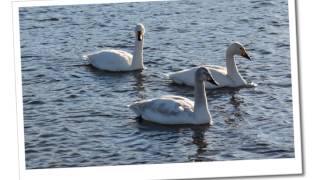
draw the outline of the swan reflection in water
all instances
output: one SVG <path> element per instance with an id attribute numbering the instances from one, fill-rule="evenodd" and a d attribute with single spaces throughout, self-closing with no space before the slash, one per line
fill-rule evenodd
<path id="1" fill-rule="evenodd" d="M 245 119 L 246 118 L 242 116 L 246 113 L 245 112 L 241 107 L 243 103 L 244 102 L 242 97 L 239 96 L 239 90 L 237 90 L 235 91 L 230 92 L 230 93 L 231 96 L 227 106 L 225 107 L 228 109 L 226 109 L 225 122 L 226 123 L 230 126 L 235 128 L 239 126 L 240 124 L 241 121 L 242 123 Z"/>
<path id="2" fill-rule="evenodd" d="M 86 72 L 87 71 L 94 75 L 89 78 L 94 78 L 95 82 L 101 80 L 101 84 L 104 86 L 108 86 L 112 85 L 117 87 L 121 86 L 125 87 L 122 89 L 125 90 L 133 97 L 138 97 L 138 99 L 144 99 L 145 97 L 145 87 L 144 83 L 146 76 L 143 71 L 144 70 L 138 70 L 127 72 L 113 72 L 101 70 L 95 68 L 89 64 L 84 64 L 86 65 L 80 65 L 85 68 Z M 127 93 L 122 95 L 127 96 Z"/>
<path id="3" fill-rule="evenodd" d="M 137 93 L 137 97 L 140 99 L 144 99 L 145 97 L 145 88 L 144 84 L 145 78 L 146 77 L 142 71 L 134 71 L 136 72 L 132 72 L 134 79 L 134 83 L 132 84 L 133 90 Z"/>
<path id="4" fill-rule="evenodd" d="M 194 127 L 190 129 L 193 131 L 192 139 L 192 143 L 196 145 L 197 147 L 197 149 L 194 155 L 187 157 L 191 160 L 197 162 L 203 161 L 204 160 L 202 155 L 207 151 L 208 142 L 206 141 L 205 134 L 206 132 L 209 128 L 209 126 L 197 126 L 199 127 Z"/>
<path id="5" fill-rule="evenodd" d="M 136 126 L 140 134 L 144 134 L 147 141 L 153 141 L 157 140 L 160 144 L 166 142 L 172 143 L 172 147 L 182 139 L 179 138 L 187 138 L 186 141 L 185 146 L 191 146 L 185 148 L 191 151 L 189 152 L 183 152 L 187 154 L 188 161 L 200 162 L 206 160 L 202 157 L 206 157 L 203 154 L 207 152 L 207 147 L 210 142 L 208 143 L 205 135 L 211 125 L 163 125 L 150 122 L 144 121 L 140 118 L 137 117 L 136 120 L 137 121 Z M 164 153 L 165 151 L 158 149 Z"/>

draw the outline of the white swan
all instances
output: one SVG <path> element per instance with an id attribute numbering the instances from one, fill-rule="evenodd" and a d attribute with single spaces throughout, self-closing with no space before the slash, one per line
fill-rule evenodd
<path id="1" fill-rule="evenodd" d="M 219 84 L 215 86 L 209 83 L 206 87 L 209 89 L 211 89 L 223 87 L 239 87 L 248 85 L 248 83 L 244 80 L 239 72 L 235 63 L 234 55 L 239 55 L 250 60 L 252 59 L 248 56 L 248 55 L 244 47 L 239 42 L 235 42 L 229 46 L 226 52 L 226 68 L 224 67 L 219 66 L 205 65 L 210 71 L 212 75 Z M 190 86 L 194 86 L 195 84 L 194 78 L 193 78 L 195 73 L 197 69 L 197 67 L 193 68 L 192 68 L 173 73 L 171 73 L 167 76 L 174 82 L 180 84 L 184 84 Z"/>
<path id="2" fill-rule="evenodd" d="M 109 49 L 103 50 L 89 54 L 84 56 L 84 58 L 88 60 L 91 65 L 98 69 L 110 71 L 130 71 L 144 69 L 143 58 L 143 46 L 145 29 L 143 25 L 144 24 L 138 23 L 140 24 L 137 24 L 135 29 L 136 35 L 135 47 L 133 55 L 125 51 Z"/>
<path id="3" fill-rule="evenodd" d="M 168 125 L 187 124 L 195 125 L 206 124 L 212 124 L 212 121 L 210 113 L 208 109 L 207 99 L 205 91 L 205 87 L 204 80 L 217 85 L 216 81 L 212 77 L 209 70 L 205 67 L 201 67 L 196 70 L 194 78 L 195 80 L 195 102 L 183 97 L 179 96 L 163 96 L 159 98 L 144 100 L 134 103 L 129 106 L 138 116 L 145 120 L 160 124 Z"/>

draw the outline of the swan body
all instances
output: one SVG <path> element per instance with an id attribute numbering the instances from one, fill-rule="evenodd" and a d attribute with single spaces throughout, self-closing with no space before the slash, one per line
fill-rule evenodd
<path id="1" fill-rule="evenodd" d="M 136 33 L 136 37 L 134 53 L 132 54 L 122 50 L 107 49 L 92 53 L 84 56 L 85 60 L 86 58 L 90 64 L 94 67 L 101 70 L 114 71 L 131 71 L 135 70 L 144 69 L 143 60 L 143 46 L 145 29 L 143 25 L 142 24 L 138 24 L 135 29 Z"/>
<path id="2" fill-rule="evenodd" d="M 217 84 L 215 80 L 212 77 L 208 69 L 204 67 L 199 67 L 196 71 L 194 76 L 196 84 L 195 89 L 195 102 L 184 97 L 171 95 L 147 100 L 143 100 L 132 104 L 128 107 L 144 120 L 149 121 L 160 124 L 168 125 L 187 124 L 195 125 L 206 124 L 212 124 L 212 121 L 210 113 L 208 109 L 207 100 L 205 91 L 205 87 L 204 80 L 214 84 Z"/>
<path id="3" fill-rule="evenodd" d="M 205 88 L 212 89 L 224 87 L 236 87 L 245 86 L 249 83 L 244 79 L 243 78 L 239 72 L 235 63 L 234 57 L 235 55 L 239 55 L 248 59 L 251 60 L 251 59 L 248 55 L 245 49 L 240 43 L 237 42 L 232 44 L 228 47 L 226 54 L 226 67 L 217 66 L 213 65 L 205 65 L 205 66 L 210 72 L 215 79 L 219 84 L 220 85 L 214 85 L 207 83 Z M 172 73 L 171 73 L 167 76 L 175 83 L 183 85 L 191 86 L 195 86 L 195 82 L 193 77 L 196 71 L 197 67 L 196 67 L 188 69 Z"/>

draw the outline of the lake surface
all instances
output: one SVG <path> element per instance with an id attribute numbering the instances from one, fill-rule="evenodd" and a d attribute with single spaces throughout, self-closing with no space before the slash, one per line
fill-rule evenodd
<path id="1" fill-rule="evenodd" d="M 22 67 L 24 122 L 26 165 L 27 169 L 40 168 L 97 166 L 133 164 L 146 164 L 254 159 L 294 158 L 292 96 L 291 79 L 288 10 L 287 0 L 228 0 L 205 0 L 189 1 L 129 3 L 38 7 L 20 8 L 21 57 Z M 193 99 L 193 88 L 175 85 L 163 75 L 167 73 L 205 64 L 213 64 L 225 66 L 225 53 L 227 46 L 236 40 L 245 45 L 254 61 L 250 61 L 236 56 L 238 68 L 245 79 L 256 84 L 253 88 L 212 90 L 207 92 L 209 108 L 214 122 L 214 126 L 188 127 L 169 127 L 136 122 L 135 114 L 126 106 L 136 101 L 171 94 L 183 96 Z M 118 73 L 110 73 L 97 70 L 91 67 L 81 58 L 83 54 L 105 48 L 121 49 L 132 52 L 134 47 L 134 29 L 137 22 L 141 22 L 146 26 L 144 57 L 146 69 L 140 72 Z"/>

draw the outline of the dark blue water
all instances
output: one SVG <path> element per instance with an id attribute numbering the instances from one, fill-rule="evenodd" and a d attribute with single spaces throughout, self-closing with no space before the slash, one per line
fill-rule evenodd
<path id="1" fill-rule="evenodd" d="M 294 158 L 292 100 L 290 64 L 290 52 L 287 0 L 227 0 L 196 0 L 192 1 L 157 2 L 37 7 L 20 8 L 21 48 L 26 165 L 28 169 L 35 168 L 74 167 L 111 165 L 165 163 L 254 159 Z M 172 84 L 169 80 L 164 78 L 164 74 L 203 64 L 225 65 L 225 52 L 228 45 L 234 41 L 239 41 L 245 45 L 254 61 L 250 62 L 242 58 L 237 58 L 238 68 L 245 79 L 259 85 L 257 87 L 240 89 L 224 89 L 207 92 L 209 106 L 214 122 L 214 126 L 204 127 L 169 127 L 137 123 L 135 116 L 126 106 L 134 101 L 171 94 L 180 95 L 193 99 L 193 89 Z M 146 28 L 144 54 L 146 70 L 141 72 L 119 73 L 108 73 L 91 68 L 81 57 L 83 54 L 104 48 L 113 48 L 133 51 L 134 41 L 134 27 L 137 22 L 142 22 Z"/>

